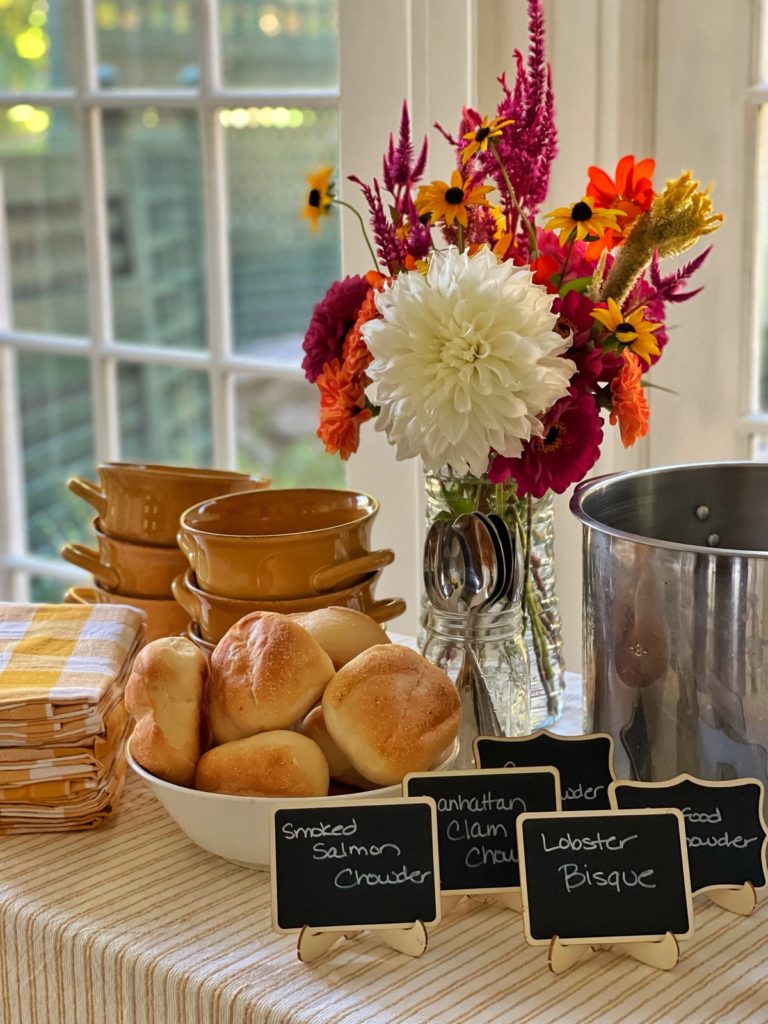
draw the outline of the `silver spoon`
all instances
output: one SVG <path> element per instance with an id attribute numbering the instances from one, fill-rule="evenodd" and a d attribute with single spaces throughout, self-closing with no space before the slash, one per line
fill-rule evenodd
<path id="1" fill-rule="evenodd" d="M 467 610 L 467 637 L 465 641 L 465 655 L 457 682 L 463 710 L 462 721 L 475 721 L 480 735 L 498 736 L 503 734 L 490 694 L 472 645 L 471 638 L 477 614 L 490 605 L 497 587 L 501 570 L 498 564 L 496 549 L 488 525 L 472 513 L 467 513 L 458 517 L 453 524 L 453 531 L 462 539 L 462 551 L 465 560 L 464 583 L 461 592 L 461 600 Z"/>

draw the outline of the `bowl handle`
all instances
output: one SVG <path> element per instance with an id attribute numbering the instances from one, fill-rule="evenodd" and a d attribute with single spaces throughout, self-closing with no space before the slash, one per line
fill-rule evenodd
<path id="1" fill-rule="evenodd" d="M 114 568 L 101 562 L 99 553 L 82 545 L 69 543 L 63 546 L 60 552 L 61 556 L 69 562 L 88 571 L 102 583 L 106 588 L 117 589 L 120 581 L 119 575 Z"/>
<path id="2" fill-rule="evenodd" d="M 181 528 L 177 533 L 176 538 L 178 546 L 187 559 L 194 572 L 197 569 L 195 555 L 196 554 L 194 546 Z"/>
<path id="3" fill-rule="evenodd" d="M 342 562 L 336 565 L 317 570 L 311 578 L 311 587 L 318 592 L 323 592 L 337 589 L 359 578 L 381 569 L 394 561 L 395 555 L 393 549 L 382 549 L 358 558 Z"/>
<path id="4" fill-rule="evenodd" d="M 194 596 L 188 590 L 185 585 L 184 578 L 185 574 L 181 574 L 172 580 L 171 585 L 171 591 L 174 598 L 181 607 L 190 617 L 193 622 L 197 622 L 197 609 L 195 603 Z"/>
<path id="5" fill-rule="evenodd" d="M 363 609 L 363 613 L 378 623 L 386 622 L 403 614 L 406 610 L 406 602 L 400 598 L 391 598 L 375 602 L 369 609 Z"/>
<path id="6" fill-rule="evenodd" d="M 67 480 L 67 486 L 70 491 L 82 498 L 93 507 L 94 507 L 100 516 L 104 516 L 107 509 L 107 503 L 106 496 L 102 490 L 96 484 L 79 477 L 72 477 Z"/>

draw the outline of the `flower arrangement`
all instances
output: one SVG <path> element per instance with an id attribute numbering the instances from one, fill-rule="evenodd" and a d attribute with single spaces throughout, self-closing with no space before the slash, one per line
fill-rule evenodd
<path id="1" fill-rule="evenodd" d="M 367 274 L 336 282 L 317 306 L 305 338 L 303 369 L 321 391 L 320 437 L 327 450 L 347 459 L 358 447 L 360 424 L 374 417 L 402 459 L 420 456 L 429 469 L 450 465 L 454 470 L 515 483 L 520 496 L 563 491 L 590 471 L 601 451 L 605 413 L 627 447 L 648 432 L 647 371 L 661 356 L 668 341 L 664 307 L 695 296 L 685 285 L 710 250 L 666 276 L 659 270 L 662 258 L 683 252 L 722 223 L 707 192 L 686 172 L 657 191 L 653 185 L 654 160 L 623 156 L 612 175 L 590 166 L 584 196 L 537 219 L 557 150 L 550 70 L 544 59 L 544 29 L 540 0 L 529 0 L 530 48 L 527 63 L 518 51 L 515 86 L 500 75 L 502 97 L 492 119 L 465 107 L 456 137 L 436 125 L 454 151 L 456 165 L 446 180 L 421 183 L 427 159 L 427 139 L 416 154 L 405 104 L 397 141 L 390 135 L 381 178 L 368 185 L 352 175 L 367 203 L 375 247 L 369 243 L 373 265 Z M 310 176 L 305 214 L 315 228 L 340 202 L 333 189 L 330 167 Z"/>
<path id="2" fill-rule="evenodd" d="M 454 167 L 444 178 L 424 182 L 428 141 L 414 147 L 408 109 L 404 104 L 397 140 L 390 134 L 380 177 L 367 184 L 353 175 L 368 208 L 372 239 L 369 271 L 333 284 L 315 310 L 303 344 L 305 377 L 319 387 L 321 409 L 318 433 L 327 451 L 347 459 L 358 448 L 360 425 L 373 418 L 402 459 L 420 457 L 428 470 L 475 476 L 528 500 L 564 490 L 584 477 L 598 460 L 607 425 L 618 427 L 623 445 L 632 445 L 649 431 L 648 373 L 668 345 L 665 307 L 697 295 L 687 284 L 710 250 L 668 274 L 661 271 L 661 260 L 685 251 L 721 225 L 708 192 L 687 172 L 659 187 L 654 182 L 654 159 L 623 156 L 612 173 L 590 166 L 585 189 L 571 203 L 541 214 L 557 149 L 551 71 L 545 59 L 541 0 L 529 0 L 529 53 L 516 52 L 515 83 L 500 75 L 501 97 L 493 117 L 465 107 L 456 134 L 435 126 L 453 151 Z M 339 203 L 328 167 L 310 176 L 305 213 L 314 229 Z"/>

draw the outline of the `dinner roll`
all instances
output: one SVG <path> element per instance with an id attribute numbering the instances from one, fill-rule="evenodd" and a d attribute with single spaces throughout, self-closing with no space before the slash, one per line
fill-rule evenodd
<path id="1" fill-rule="evenodd" d="M 339 669 L 363 651 L 373 646 L 390 642 L 385 631 L 368 616 L 361 612 L 350 608 L 332 606 L 307 612 L 292 613 L 290 617 L 308 631 L 331 659 L 335 669 Z"/>
<path id="2" fill-rule="evenodd" d="M 347 756 L 341 750 L 331 737 L 325 724 L 322 707 L 318 705 L 310 711 L 299 726 L 299 731 L 304 735 L 313 740 L 322 750 L 328 763 L 331 778 L 349 785 L 364 789 L 373 789 L 375 784 L 366 779 L 355 770 Z"/>
<path id="3" fill-rule="evenodd" d="M 125 690 L 126 709 L 138 720 L 130 741 L 130 749 L 136 761 L 149 772 L 166 781 L 181 785 L 191 785 L 201 750 L 201 741 L 204 692 L 208 671 L 206 656 L 189 640 L 183 637 L 169 637 L 156 640 L 145 646 L 135 659 Z"/>
<path id="4" fill-rule="evenodd" d="M 219 744 L 263 732 L 291 727 L 318 701 L 334 670 L 331 660 L 312 637 L 297 623 L 282 614 L 256 611 L 242 618 L 224 636 L 211 655 L 210 714 L 214 738 Z"/>
<path id="5" fill-rule="evenodd" d="M 327 796 L 329 781 L 328 764 L 320 747 L 305 736 L 288 730 L 277 730 L 225 743 L 208 751 L 199 761 L 195 781 L 196 788 L 200 790 L 237 795 L 297 797 Z"/>
<path id="6" fill-rule="evenodd" d="M 443 750 L 451 745 L 458 732 L 460 709 L 457 691 L 448 676 L 417 653 L 405 647 L 392 644 L 373 647 L 362 653 L 337 672 L 326 688 L 322 702 L 325 723 L 332 738 L 364 777 L 382 785 L 398 784 L 407 772 L 429 770 Z"/>

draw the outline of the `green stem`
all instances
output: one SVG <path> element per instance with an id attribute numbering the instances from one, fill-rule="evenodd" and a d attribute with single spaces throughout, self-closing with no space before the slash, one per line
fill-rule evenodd
<path id="1" fill-rule="evenodd" d="M 495 145 L 491 142 L 489 146 L 500 169 L 510 199 L 528 235 L 531 259 L 538 256 L 538 251 L 536 235 L 532 225 L 524 213 L 517 199 L 514 189 L 510 180 L 506 169 L 499 155 Z"/>
<path id="2" fill-rule="evenodd" d="M 567 269 L 572 251 L 576 238 L 576 229 L 574 228 L 569 235 L 568 244 L 562 268 L 557 281 L 558 293 L 561 287 Z"/>
<path id="3" fill-rule="evenodd" d="M 359 222 L 363 236 L 373 261 L 373 268 L 378 271 L 379 267 L 377 258 L 368 236 L 363 218 L 357 209 L 353 205 L 334 197 L 332 201 L 336 204 L 349 210 L 355 215 Z"/>
<path id="4" fill-rule="evenodd" d="M 457 247 L 460 253 L 464 251 L 464 228 L 457 220 L 456 224 L 457 230 Z"/>

